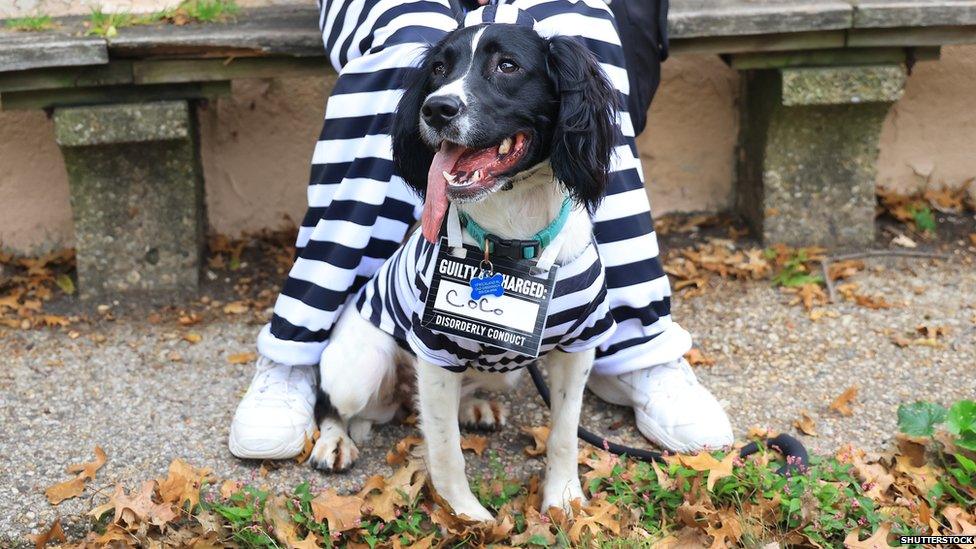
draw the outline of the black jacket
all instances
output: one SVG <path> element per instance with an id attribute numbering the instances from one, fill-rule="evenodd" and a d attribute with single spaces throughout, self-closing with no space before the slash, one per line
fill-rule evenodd
<path id="1" fill-rule="evenodd" d="M 660 81 L 661 75 L 661 63 L 668 57 L 668 27 L 667 20 L 669 0 L 611 0 L 610 6 L 616 20 L 626 60 L 630 85 L 627 107 L 632 119 L 636 134 L 640 134 L 646 126 L 647 112 Z"/>

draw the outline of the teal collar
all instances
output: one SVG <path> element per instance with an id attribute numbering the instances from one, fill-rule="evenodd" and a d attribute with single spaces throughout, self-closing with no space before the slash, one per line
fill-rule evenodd
<path id="1" fill-rule="evenodd" d="M 557 216 L 545 227 L 527 240 L 510 240 L 501 238 L 489 233 L 463 212 L 459 212 L 461 222 L 469 235 L 492 255 L 520 260 L 537 258 L 543 248 L 550 245 L 552 241 L 565 226 L 572 208 L 572 200 L 567 196 L 563 202 Z"/>

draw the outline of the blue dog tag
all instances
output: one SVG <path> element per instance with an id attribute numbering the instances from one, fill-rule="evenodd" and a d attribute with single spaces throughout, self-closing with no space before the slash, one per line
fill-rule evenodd
<path id="1" fill-rule="evenodd" d="M 498 297 L 503 296 L 505 292 L 503 286 L 503 279 L 502 274 L 498 273 L 493 275 L 485 277 L 475 277 L 470 280 L 471 294 L 471 299 L 477 300 L 486 295 L 492 295 Z"/>

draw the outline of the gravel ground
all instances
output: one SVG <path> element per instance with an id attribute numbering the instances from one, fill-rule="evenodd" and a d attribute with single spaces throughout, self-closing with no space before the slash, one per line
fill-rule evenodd
<path id="1" fill-rule="evenodd" d="M 412 431 L 408 426 L 382 427 L 350 474 L 326 476 L 292 460 L 260 477 L 260 464 L 233 459 L 224 445 L 231 415 L 250 378 L 252 365 L 229 365 L 226 355 L 251 350 L 257 326 L 231 317 L 192 327 L 203 339 L 193 346 L 180 338 L 188 330 L 173 323 L 151 324 L 142 316 L 128 314 L 113 322 L 101 322 L 80 330 L 80 337 L 70 338 L 67 330 L 0 331 L 0 423 L 0 547 L 25 544 L 26 537 L 60 516 L 69 532 L 82 532 L 87 521 L 83 515 L 119 482 L 133 488 L 140 481 L 162 475 L 174 457 L 213 469 L 218 477 L 250 481 L 284 491 L 307 479 L 315 485 L 351 489 L 371 474 L 388 471 L 382 457 L 393 442 Z M 864 293 L 882 295 L 898 307 L 877 311 L 842 302 L 827 309 L 838 316 L 811 321 L 801 307 L 788 305 L 790 297 L 762 282 L 716 282 L 703 296 L 675 300 L 674 317 L 692 332 L 702 352 L 717 364 L 696 369 L 701 379 L 726 405 L 740 440 L 750 426 L 760 425 L 795 433 L 792 423 L 805 409 L 815 421 L 819 436 L 801 438 L 813 451 L 827 454 L 848 441 L 869 450 L 882 450 L 895 432 L 895 411 L 899 403 L 924 398 L 944 403 L 976 396 L 976 276 L 971 255 L 948 262 L 897 259 L 869 260 L 870 268 L 854 277 Z M 517 427 L 543 424 L 544 414 L 527 378 L 523 388 L 506 399 L 518 403 L 509 429 L 490 435 L 489 448 L 520 475 L 541 471 L 541 461 L 524 458 L 520 449 L 531 441 Z M 101 445 L 109 455 L 108 462 L 81 497 L 52 508 L 42 494 L 45 487 L 68 478 L 64 471 L 68 464 L 91 460 L 94 445 Z M 640 443 L 627 410 L 606 405 L 587 395 L 586 423 L 630 444 Z M 902 349 L 891 342 L 892 334 L 911 335 L 919 324 L 949 328 L 938 347 L 910 346 Z M 829 402 L 851 384 L 860 388 L 852 416 L 846 418 L 828 410 Z M 468 463 L 483 470 L 489 460 L 471 455 Z"/>

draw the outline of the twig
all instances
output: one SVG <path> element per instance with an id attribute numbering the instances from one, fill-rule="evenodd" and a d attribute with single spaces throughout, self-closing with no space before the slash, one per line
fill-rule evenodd
<path id="1" fill-rule="evenodd" d="M 927 258 L 948 260 L 951 256 L 947 254 L 914 250 L 870 250 L 866 251 L 829 257 L 825 260 L 829 262 L 840 261 L 852 259 L 890 256 L 901 257 L 906 257 Z"/>
<path id="2" fill-rule="evenodd" d="M 880 257 L 891 256 L 898 257 L 927 258 L 948 260 L 951 257 L 947 254 L 913 250 L 870 250 L 866 251 L 822 258 L 820 262 L 825 285 L 828 293 L 828 303 L 834 303 L 836 299 L 836 292 L 829 271 L 829 265 L 833 262 L 855 259 Z"/>

